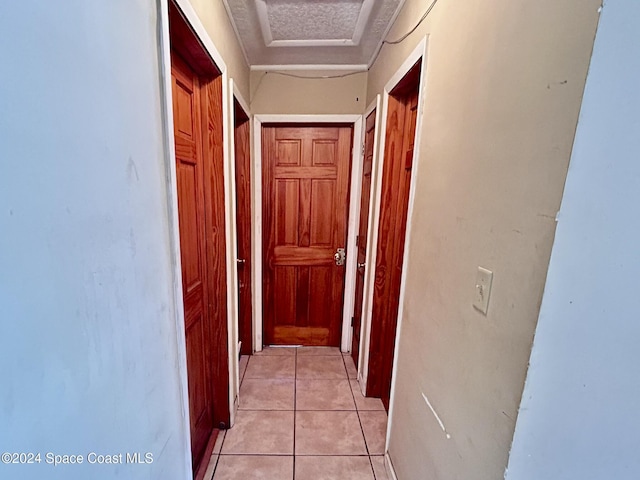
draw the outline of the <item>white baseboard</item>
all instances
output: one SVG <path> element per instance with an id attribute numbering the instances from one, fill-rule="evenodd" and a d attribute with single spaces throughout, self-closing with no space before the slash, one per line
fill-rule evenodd
<path id="1" fill-rule="evenodd" d="M 394 469 L 388 452 L 385 455 L 385 469 L 390 480 L 398 480 L 397 476 Z"/>

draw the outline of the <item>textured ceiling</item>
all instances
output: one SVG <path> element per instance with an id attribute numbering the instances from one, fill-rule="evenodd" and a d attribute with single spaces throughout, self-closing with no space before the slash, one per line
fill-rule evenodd
<path id="1" fill-rule="evenodd" d="M 248 61 L 252 65 L 368 65 L 405 0 L 224 0 L 227 10 L 238 35 Z"/>
<path id="2" fill-rule="evenodd" d="M 274 40 L 297 40 L 302 39 L 306 40 L 321 39 L 352 39 L 363 4 L 360 0 L 356 0 L 305 2 L 298 2 L 290 0 L 274 0 L 266 2 L 268 23 Z"/>

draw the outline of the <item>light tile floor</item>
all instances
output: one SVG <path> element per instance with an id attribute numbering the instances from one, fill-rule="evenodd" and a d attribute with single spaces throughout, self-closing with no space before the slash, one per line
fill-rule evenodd
<path id="1" fill-rule="evenodd" d="M 220 433 L 204 480 L 253 480 L 388 480 L 384 465 L 384 450 L 387 415 L 380 400 L 362 397 L 356 377 L 356 370 L 350 356 L 341 354 L 338 348 L 316 347 L 295 348 L 266 348 L 261 352 L 250 357 L 243 356 L 240 361 L 241 382 L 239 408 L 233 428 Z"/>

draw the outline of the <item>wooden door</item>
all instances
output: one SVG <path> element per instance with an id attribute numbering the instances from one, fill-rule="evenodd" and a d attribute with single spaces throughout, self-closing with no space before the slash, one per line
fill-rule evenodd
<path id="1" fill-rule="evenodd" d="M 362 183 L 360 205 L 359 227 L 356 241 L 357 247 L 357 261 L 353 323 L 353 329 L 351 355 L 357 368 L 358 366 L 359 351 L 363 303 L 363 294 L 365 274 L 365 265 L 367 249 L 368 225 L 370 203 L 371 181 L 375 133 L 375 126 L 376 110 L 373 110 L 367 117 L 365 131 L 364 154 L 362 176 Z"/>
<path id="2" fill-rule="evenodd" d="M 238 328 L 241 345 L 240 354 L 249 355 L 253 353 L 252 346 L 252 321 L 251 258 L 251 192 L 250 125 L 249 118 L 238 102 L 234 99 L 234 114 L 235 120 L 234 131 L 236 200 L 237 247 L 238 269 Z"/>
<path id="3" fill-rule="evenodd" d="M 212 334 L 209 347 L 212 354 L 211 364 L 214 399 L 214 424 L 221 429 L 228 428 L 230 420 L 229 387 L 229 357 L 227 303 L 227 281 L 225 222 L 225 201 L 223 136 L 223 99 L 222 92 L 223 76 L 218 73 L 216 77 L 206 79 L 206 86 L 202 88 L 204 109 L 203 116 L 204 125 L 205 189 L 205 205 L 207 265 L 209 284 L 209 316 L 212 327 Z M 213 445 L 207 445 L 208 451 Z"/>
<path id="4" fill-rule="evenodd" d="M 186 341 L 192 456 L 194 466 L 199 463 L 213 429 L 213 396 L 210 367 L 211 355 L 209 344 L 212 333 L 208 310 L 208 284 L 206 262 L 204 168 L 201 117 L 201 90 L 198 78 L 186 64 L 174 53 L 172 59 L 172 86 L 176 159 L 179 224 Z"/>
<path id="5" fill-rule="evenodd" d="M 266 344 L 290 344 L 339 346 L 343 303 L 345 267 L 336 265 L 334 255 L 338 248 L 346 248 L 348 205 L 348 193 L 352 140 L 352 127 L 335 125 L 313 126 L 287 125 L 264 125 L 262 133 L 263 167 L 263 255 L 264 287 L 263 294 L 264 336 Z"/>
<path id="6" fill-rule="evenodd" d="M 407 217 L 417 115 L 420 71 L 420 63 L 416 63 L 389 96 L 381 198 L 381 206 L 378 237 L 371 331 L 367 395 L 381 398 L 386 409 L 389 408 L 390 391 L 394 353 Z"/>
<path id="7" fill-rule="evenodd" d="M 189 407 L 193 472 L 196 480 L 203 480 L 218 430 L 214 426 L 223 429 L 228 427 L 230 418 L 227 305 L 224 173 L 222 95 L 222 74 L 204 48 L 175 3 L 169 1 L 169 30 L 171 42 L 173 115 L 175 141 L 179 224 L 185 321 Z"/>

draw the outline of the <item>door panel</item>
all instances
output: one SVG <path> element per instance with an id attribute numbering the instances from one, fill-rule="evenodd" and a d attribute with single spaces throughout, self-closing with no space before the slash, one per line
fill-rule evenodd
<path id="1" fill-rule="evenodd" d="M 382 174 L 381 204 L 376 261 L 368 377 L 367 384 L 367 395 L 381 398 L 388 411 L 401 281 L 408 205 L 417 114 L 420 71 L 420 63 L 416 63 L 389 96 L 385 145 L 385 156 Z"/>
<path id="2" fill-rule="evenodd" d="M 196 480 L 203 480 L 218 430 L 212 427 L 227 428 L 230 419 L 227 306 L 224 173 L 222 106 L 222 75 L 173 1 L 169 1 L 169 31 L 171 42 L 172 95 L 176 164 L 176 179 L 183 287 L 189 406 L 193 473 Z"/>
<path id="3" fill-rule="evenodd" d="M 311 180 L 311 201 L 303 204 L 311 206 L 310 219 L 302 218 L 303 225 L 308 224 L 310 227 L 310 232 L 303 235 L 301 243 L 306 243 L 313 247 L 331 247 L 333 238 L 332 223 L 334 213 L 336 206 L 334 203 L 335 187 L 335 182 L 331 180 Z M 301 190 L 308 192 L 309 188 Z"/>
<path id="4" fill-rule="evenodd" d="M 389 409 L 390 394 L 392 375 L 393 359 L 394 355 L 402 271 L 406 233 L 406 227 L 413 153 L 413 143 L 415 135 L 417 104 L 418 92 L 414 91 L 408 94 L 405 100 L 405 110 L 404 129 L 401 170 L 399 175 L 398 196 L 395 213 L 396 222 L 394 229 L 397 235 L 393 246 L 393 254 L 389 279 L 388 300 L 386 316 L 387 331 L 382 337 L 382 359 L 380 373 L 381 380 L 380 385 L 380 396 L 386 409 Z"/>
<path id="5" fill-rule="evenodd" d="M 224 137 L 223 133 L 222 96 L 223 78 L 220 74 L 214 78 L 208 80 L 202 92 L 207 95 L 202 104 L 206 106 L 203 116 L 206 127 L 204 134 L 204 149 L 205 205 L 207 261 L 207 276 L 209 284 L 208 296 L 209 304 L 209 318 L 212 329 L 210 340 L 210 364 L 212 372 L 214 416 L 214 424 L 220 428 L 228 428 L 230 420 L 229 389 L 229 365 L 227 309 L 227 267 L 226 262 L 224 160 L 223 149 Z"/>
<path id="6" fill-rule="evenodd" d="M 235 124 L 234 133 L 235 155 L 236 209 L 238 274 L 238 329 L 241 346 L 240 354 L 249 355 L 253 353 L 252 342 L 252 296 L 251 273 L 252 269 L 251 252 L 251 223 L 252 219 L 251 204 L 250 122 L 248 117 L 238 102 L 234 100 Z"/>
<path id="7" fill-rule="evenodd" d="M 365 268 L 364 264 L 366 260 L 368 233 L 368 225 L 370 204 L 371 182 L 374 147 L 376 110 L 374 109 L 367 117 L 366 121 L 363 166 L 362 174 L 359 225 L 357 239 L 357 262 L 355 292 L 352 343 L 351 354 L 357 369 L 359 361 L 359 352 L 363 306 L 363 295 L 365 276 Z"/>
<path id="8" fill-rule="evenodd" d="M 201 120 L 201 90 L 197 76 L 174 54 L 172 58 L 172 84 L 174 116 L 174 130 L 176 149 L 176 163 L 180 243 L 185 319 L 192 457 L 194 465 L 199 464 L 213 429 L 213 411 L 209 344 L 211 336 L 211 327 L 208 311 L 208 282 L 206 273 L 204 169 Z"/>
<path id="9" fill-rule="evenodd" d="M 264 293 L 264 336 L 266 344 L 339 345 L 344 289 L 344 266 L 335 265 L 334 255 L 337 249 L 345 247 L 348 209 L 348 188 L 351 157 L 352 127 L 339 126 L 274 126 L 263 126 L 263 174 L 264 190 L 263 209 Z"/>

